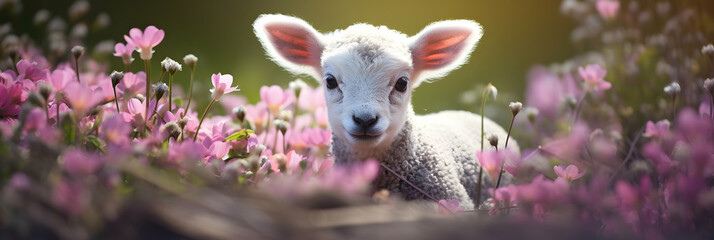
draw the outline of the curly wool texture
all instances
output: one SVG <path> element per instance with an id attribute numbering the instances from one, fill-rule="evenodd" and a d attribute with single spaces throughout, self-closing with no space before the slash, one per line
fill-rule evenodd
<path id="1" fill-rule="evenodd" d="M 365 152 L 352 151 L 343 140 L 333 137 L 333 152 L 337 163 L 345 163 L 359 161 L 372 157 L 383 163 L 431 196 L 439 200 L 458 200 L 462 209 L 472 209 L 477 206 L 478 172 L 480 166 L 475 157 L 475 152 L 481 149 L 481 116 L 465 111 L 446 111 L 417 117 L 411 110 L 404 126 L 390 147 L 381 151 Z M 376 187 L 380 189 L 386 189 L 393 193 L 399 194 L 407 200 L 429 199 L 421 193 L 386 170 L 382 168 L 376 181 Z M 499 144 L 499 149 L 503 149 L 507 132 L 497 124 L 489 119 L 484 118 L 484 127 L 486 134 L 495 134 L 502 140 Z M 489 198 L 488 189 L 494 185 L 484 171 L 481 193 L 481 201 Z M 509 184 L 511 178 L 509 174 L 503 174 L 502 185 Z M 512 138 L 509 142 L 509 149 L 519 149 L 517 144 Z M 494 148 L 485 142 L 484 150 Z"/>

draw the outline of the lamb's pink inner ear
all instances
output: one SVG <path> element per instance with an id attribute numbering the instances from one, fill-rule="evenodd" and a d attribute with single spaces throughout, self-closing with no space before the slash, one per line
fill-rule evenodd
<path id="1" fill-rule="evenodd" d="M 308 30 L 286 24 L 277 23 L 266 26 L 266 29 L 272 43 L 278 53 L 287 60 L 288 60 L 296 64 L 315 66 L 319 61 L 320 50 L 318 41 L 314 37 Z"/>
<path id="2" fill-rule="evenodd" d="M 437 30 L 422 37 L 412 51 L 414 64 L 415 69 L 428 70 L 441 68 L 450 64 L 458 58 L 460 53 L 465 50 L 467 43 L 466 39 L 472 34 L 472 31 L 466 30 L 453 29 L 451 30 Z"/>

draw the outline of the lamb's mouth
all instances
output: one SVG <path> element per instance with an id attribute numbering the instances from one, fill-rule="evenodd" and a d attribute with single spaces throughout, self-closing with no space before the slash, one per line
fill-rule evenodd
<path id="1" fill-rule="evenodd" d="M 364 131 L 366 132 L 356 133 L 348 132 L 348 134 L 353 138 L 362 141 L 368 141 L 376 139 L 380 137 L 381 135 L 381 133 L 371 133 Z"/>

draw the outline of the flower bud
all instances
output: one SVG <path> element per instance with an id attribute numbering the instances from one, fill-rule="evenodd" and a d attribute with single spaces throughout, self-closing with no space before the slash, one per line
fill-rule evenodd
<path id="1" fill-rule="evenodd" d="M 146 98 L 143 94 L 136 94 L 134 97 L 142 102 L 144 102 Z"/>
<path id="2" fill-rule="evenodd" d="M 669 95 L 672 96 L 676 96 L 681 90 L 681 89 L 680 85 L 676 82 L 673 82 L 668 85 L 664 87 L 664 92 Z"/>
<path id="3" fill-rule="evenodd" d="M 124 77 L 124 73 L 119 71 L 113 71 L 110 75 L 110 76 L 112 83 L 113 87 L 116 87 L 120 82 L 123 78 Z"/>
<path id="4" fill-rule="evenodd" d="M 232 110 L 234 115 L 238 120 L 238 121 L 242 123 L 244 121 L 246 114 L 245 109 L 243 106 L 240 106 L 233 108 L 233 110 Z"/>
<path id="5" fill-rule="evenodd" d="M 284 120 L 282 121 L 290 122 L 292 120 L 293 116 L 293 112 L 289 110 L 282 110 L 279 115 L 279 119 Z"/>
<path id="6" fill-rule="evenodd" d="M 187 54 L 183 59 L 185 65 L 188 66 L 191 71 L 194 71 L 197 61 L 198 60 L 196 56 L 192 54 Z"/>
<path id="7" fill-rule="evenodd" d="M 497 135 L 493 134 L 490 134 L 487 138 L 487 139 L 489 142 L 491 146 L 496 147 L 498 146 L 499 139 Z"/>
<path id="8" fill-rule="evenodd" d="M 161 82 L 160 82 L 156 84 L 154 88 L 154 94 L 156 97 L 157 101 L 162 98 L 164 94 L 168 91 L 168 87 L 165 83 Z"/>
<path id="9" fill-rule="evenodd" d="M 297 79 L 295 80 L 290 82 L 288 88 L 294 91 L 297 98 L 300 94 L 301 90 L 309 86 L 301 79 Z"/>
<path id="10" fill-rule="evenodd" d="M 48 22 L 50 17 L 50 13 L 49 11 L 45 9 L 42 9 L 38 11 L 33 18 L 33 23 L 38 26 L 42 25 Z"/>
<path id="11" fill-rule="evenodd" d="M 177 62 L 167 57 L 166 59 L 161 62 L 162 67 L 164 71 L 168 72 L 169 74 L 173 75 L 178 71 L 182 71 L 182 66 Z"/>
<path id="12" fill-rule="evenodd" d="M 287 122 L 280 119 L 275 119 L 274 122 L 274 124 L 277 130 L 279 130 L 284 136 L 286 132 L 288 127 L 288 123 Z"/>
<path id="13" fill-rule="evenodd" d="M 527 117 L 527 118 L 531 124 L 535 124 L 537 116 L 539 115 L 539 110 L 535 108 L 529 107 L 530 108 L 526 108 L 525 113 Z"/>
<path id="14" fill-rule="evenodd" d="M 86 49 L 82 46 L 79 45 L 75 46 L 71 49 L 71 53 L 75 59 L 79 59 L 84 54 L 85 50 Z"/>
<path id="15" fill-rule="evenodd" d="M 181 129 L 177 123 L 172 121 L 165 124 L 161 126 L 160 132 L 167 135 L 168 138 L 172 138 L 176 139 L 180 136 L 181 132 Z"/>
<path id="16" fill-rule="evenodd" d="M 43 81 L 38 84 L 38 91 L 39 93 L 45 101 L 46 102 L 48 101 L 53 89 L 52 85 L 48 83 Z"/>
<path id="17" fill-rule="evenodd" d="M 250 148 L 249 150 L 251 154 L 260 155 L 262 152 L 266 150 L 266 146 L 262 144 L 257 144 Z"/>
<path id="18" fill-rule="evenodd" d="M 37 107 L 43 107 L 44 105 L 44 101 L 42 97 L 39 93 L 35 92 L 30 92 L 28 96 L 28 101 L 33 105 Z"/>
<path id="19" fill-rule="evenodd" d="M 571 96 L 567 95 L 569 96 L 565 96 L 563 100 L 565 105 L 566 106 L 570 109 L 571 109 L 575 110 L 577 106 L 578 101 L 575 97 Z"/>
<path id="20" fill-rule="evenodd" d="M 180 119 L 177 122 L 178 126 L 183 129 L 186 126 L 190 119 L 189 117 L 184 117 Z"/>
<path id="21" fill-rule="evenodd" d="M 710 59 L 714 59 L 714 46 L 713 44 L 709 44 L 704 46 L 703 46 L 701 50 L 702 54 L 710 58 Z"/>
<path id="22" fill-rule="evenodd" d="M 509 105 L 509 107 L 511 110 L 514 116 L 515 116 L 522 110 L 523 106 L 524 105 L 520 102 L 511 102 Z"/>
<path id="23" fill-rule="evenodd" d="M 486 88 L 487 88 L 487 96 L 489 96 L 493 97 L 494 100 L 496 100 L 498 92 L 497 88 L 490 83 L 489 83 Z"/>
<path id="24" fill-rule="evenodd" d="M 706 90 L 708 90 L 709 93 L 714 96 L 714 79 L 710 78 L 705 80 L 703 85 Z"/>

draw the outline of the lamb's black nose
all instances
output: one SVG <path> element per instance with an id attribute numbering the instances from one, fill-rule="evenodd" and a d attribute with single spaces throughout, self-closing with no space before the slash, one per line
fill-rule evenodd
<path id="1" fill-rule="evenodd" d="M 379 118 L 376 114 L 361 114 L 357 115 L 353 115 L 353 120 L 357 125 L 362 127 L 364 130 L 368 129 L 376 124 Z"/>

